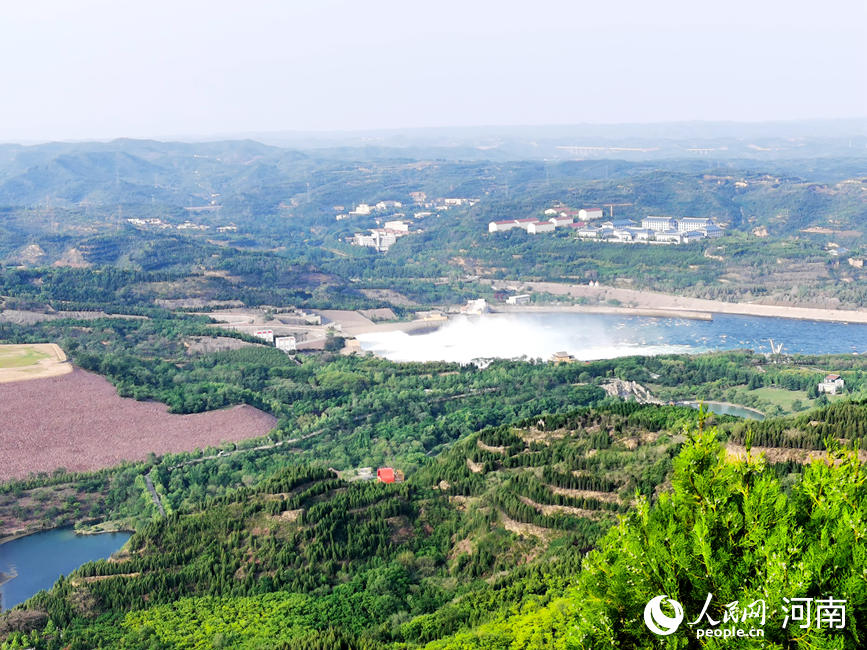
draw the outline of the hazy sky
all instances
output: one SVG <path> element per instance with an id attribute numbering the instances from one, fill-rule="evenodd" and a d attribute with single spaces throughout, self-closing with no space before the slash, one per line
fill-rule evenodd
<path id="1" fill-rule="evenodd" d="M 287 130 L 345 130 L 436 126 L 561 124 L 713 120 L 750 121 L 867 116 L 867 3 L 863 0 L 593 0 L 437 0 L 421 2 L 410 0 L 170 0 L 30 0 L 5 2 L 0 10 L 0 141 L 129 137 L 201 136 Z"/>

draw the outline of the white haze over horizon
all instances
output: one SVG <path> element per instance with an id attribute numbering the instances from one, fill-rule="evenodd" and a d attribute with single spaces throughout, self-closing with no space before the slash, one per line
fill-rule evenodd
<path id="1" fill-rule="evenodd" d="M 0 141 L 17 142 L 145 137 L 168 139 L 293 131 L 343 131 L 468 126 L 609 124 L 696 121 L 763 121 L 866 117 L 867 4 L 862 0 L 729 0 L 723 4 L 687 0 L 580 2 L 565 0 L 440 0 L 436 2 L 321 0 L 311 1 L 151 0 L 145 3 L 110 0 L 35 0 L 31 2 L 4 2 L 0 31 L 0 83 L 7 101 L 0 102 Z"/>
<path id="2" fill-rule="evenodd" d="M 562 321 L 547 324 L 545 318 L 527 315 L 485 315 L 480 317 L 456 317 L 433 332 L 412 335 L 402 331 L 368 333 L 357 336 L 362 349 L 393 361 L 404 362 L 442 361 L 468 363 L 476 359 L 499 358 L 522 358 L 547 360 L 556 352 L 565 351 L 581 360 L 593 360 L 635 355 L 653 355 L 704 351 L 700 348 L 683 344 L 669 344 L 662 342 L 649 331 L 645 335 L 642 327 L 632 329 L 622 325 L 606 328 L 604 321 L 591 318 L 576 319 L 576 327 L 564 327 Z"/>

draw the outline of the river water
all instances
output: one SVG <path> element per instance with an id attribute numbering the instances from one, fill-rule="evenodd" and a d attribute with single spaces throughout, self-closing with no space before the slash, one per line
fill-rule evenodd
<path id="1" fill-rule="evenodd" d="M 769 337 L 783 344 L 783 353 L 867 353 L 867 325 L 745 316 L 717 315 L 710 321 L 689 319 L 578 313 L 528 313 L 524 314 L 489 314 L 478 317 L 455 317 L 438 330 L 414 335 L 399 331 L 371 333 L 358 336 L 362 349 L 395 361 L 450 361 L 466 363 L 478 358 L 539 358 L 547 360 L 556 352 L 565 351 L 582 360 L 604 359 L 623 356 L 705 352 L 714 350 L 751 349 L 757 352 L 770 352 Z"/>
<path id="2" fill-rule="evenodd" d="M 51 530 L 16 539 L 0 545 L 0 572 L 11 573 L 10 569 L 14 568 L 18 575 L 0 587 L 0 597 L 3 609 L 7 609 L 26 600 L 41 590 L 50 588 L 61 575 L 66 575 L 87 562 L 99 559 L 105 559 L 124 545 L 132 534 L 126 532 L 91 535 L 76 535 L 71 528 Z"/>

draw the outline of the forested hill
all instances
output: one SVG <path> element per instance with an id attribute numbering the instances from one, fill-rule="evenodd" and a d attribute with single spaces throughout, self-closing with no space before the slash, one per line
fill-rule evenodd
<path id="1" fill-rule="evenodd" d="M 867 476 L 855 457 L 835 450 L 836 462 L 818 461 L 804 472 L 799 461 L 770 463 L 750 452 L 752 436 L 775 430 L 770 422 L 727 451 L 719 443 L 725 436 L 693 409 L 619 403 L 490 427 L 465 439 L 400 484 L 341 480 L 332 470 L 306 466 L 285 467 L 258 484 L 192 503 L 148 524 L 135 535 L 120 558 L 88 564 L 0 620 L 2 634 L 16 628 L 3 647 L 68 648 L 247 648 L 490 647 L 503 648 L 654 647 L 639 619 L 647 598 L 663 590 L 693 609 L 712 590 L 720 603 L 768 589 L 777 614 L 782 596 L 825 595 L 848 599 L 850 625 L 843 633 L 810 632 L 798 641 L 779 628 L 779 618 L 767 626 L 768 637 L 780 647 L 857 648 L 867 610 L 862 562 L 867 552 L 860 530 L 867 524 Z M 809 416 L 833 449 L 864 405 L 841 402 Z M 782 553 L 791 569 L 778 573 L 771 559 Z M 718 421 L 737 435 L 742 429 L 729 417 Z M 690 530 L 705 530 L 701 550 Z M 786 431 L 803 424 L 789 419 Z"/>

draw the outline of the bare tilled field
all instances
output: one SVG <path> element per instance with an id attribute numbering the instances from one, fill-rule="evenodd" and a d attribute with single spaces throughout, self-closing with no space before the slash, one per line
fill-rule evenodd
<path id="1" fill-rule="evenodd" d="M 32 472 L 49 471 L 62 467 L 72 471 L 92 470 L 112 466 L 124 460 L 143 460 L 151 451 L 159 454 L 191 450 L 266 435 L 276 423 L 275 417 L 249 406 L 243 405 L 217 411 L 187 415 L 170 414 L 164 404 L 138 401 L 119 397 L 114 387 L 102 377 L 76 368 L 72 373 L 62 376 L 0 384 L 0 481 L 25 477 Z"/>

